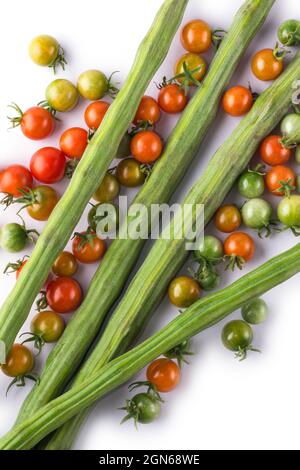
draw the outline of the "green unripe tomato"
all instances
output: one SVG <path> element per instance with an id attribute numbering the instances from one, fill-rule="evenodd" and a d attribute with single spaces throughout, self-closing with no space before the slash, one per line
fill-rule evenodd
<path id="1" fill-rule="evenodd" d="M 265 188 L 265 184 L 263 175 L 262 175 L 257 172 L 248 170 L 241 175 L 238 181 L 238 189 L 240 194 L 247 199 L 258 198 L 263 195 Z"/>
<path id="2" fill-rule="evenodd" d="M 234 320 L 229 323 L 223 328 L 222 335 L 222 341 L 225 347 L 229 350 L 237 352 L 244 350 L 250 347 L 253 340 L 253 332 L 251 327 L 245 322 L 241 320 Z"/>
<path id="3" fill-rule="evenodd" d="M 296 163 L 299 164 L 300 164 L 300 146 L 298 146 L 296 150 L 295 157 Z"/>
<path id="4" fill-rule="evenodd" d="M 96 192 L 93 196 L 93 199 L 100 203 L 105 203 L 112 202 L 119 194 L 120 190 L 120 186 L 118 181 L 116 177 L 110 173 L 108 172 L 107 172 L 102 181 L 102 182 Z"/>
<path id="5" fill-rule="evenodd" d="M 272 216 L 273 211 L 270 203 L 262 199 L 255 198 L 250 200 L 245 203 L 242 209 L 242 216 L 244 224 L 249 228 L 258 229 L 258 230 L 269 226 Z"/>
<path id="6" fill-rule="evenodd" d="M 200 260 L 204 258 L 212 262 L 216 261 L 217 262 L 224 254 L 223 244 L 217 237 L 208 235 L 210 236 L 204 236 L 200 242 L 199 247 L 195 252 L 196 258 Z"/>
<path id="7" fill-rule="evenodd" d="M 101 71 L 97 70 L 89 70 L 84 72 L 79 76 L 77 84 L 78 90 L 82 97 L 92 101 L 100 99 L 104 97 L 108 90 L 109 86 L 108 80 L 106 76 Z"/>
<path id="8" fill-rule="evenodd" d="M 25 247 L 28 239 L 28 235 L 25 228 L 19 224 L 15 223 L 10 223 L 3 226 L 0 231 L 0 244 L 3 249 L 9 252 L 13 253 L 22 251 Z"/>
<path id="9" fill-rule="evenodd" d="M 296 20 L 287 20 L 281 25 L 278 31 L 278 38 L 281 43 L 285 46 L 295 46 L 299 44 L 300 44 L 300 22 Z"/>
<path id="10" fill-rule="evenodd" d="M 31 326 L 31 332 L 35 335 L 39 337 L 46 343 L 52 343 L 58 341 L 62 334 L 65 328 L 65 323 L 62 316 L 52 311 L 44 311 L 39 313 L 32 319 Z"/>
<path id="11" fill-rule="evenodd" d="M 157 399 L 153 398 L 149 394 L 145 393 L 141 393 L 134 396 L 131 400 L 131 406 L 134 414 L 135 412 L 136 421 L 143 424 L 147 424 L 151 423 L 157 419 L 160 414 L 161 408 L 160 404 Z"/>
<path id="12" fill-rule="evenodd" d="M 46 90 L 46 99 L 51 108 L 59 112 L 67 112 L 72 110 L 76 105 L 78 101 L 78 92 L 76 88 L 69 80 L 63 79 L 56 79 L 49 84 Z"/>
<path id="13" fill-rule="evenodd" d="M 59 54 L 59 44 L 57 40 L 53 37 L 49 35 L 40 35 L 32 39 L 29 46 L 29 54 L 31 58 L 34 63 L 40 66 L 52 66 L 55 62 Z"/>
<path id="14" fill-rule="evenodd" d="M 200 285 L 204 291 L 210 291 L 216 289 L 220 284 L 221 279 L 219 274 L 216 270 L 210 269 L 203 269 L 197 277 L 197 279 Z"/>
<path id="15" fill-rule="evenodd" d="M 293 196 L 283 198 L 278 207 L 278 218 L 282 224 L 288 227 L 300 227 L 300 195 L 291 195 Z"/>
<path id="16" fill-rule="evenodd" d="M 248 323 L 253 325 L 257 325 L 263 323 L 266 319 L 268 315 L 268 307 L 265 301 L 259 298 L 255 298 L 245 304 L 242 308 L 242 316 L 244 320 Z"/>
<path id="17" fill-rule="evenodd" d="M 283 137 L 283 141 L 289 144 L 300 144 L 300 114 L 293 113 L 286 116 L 283 120 L 281 124 L 281 130 Z"/>

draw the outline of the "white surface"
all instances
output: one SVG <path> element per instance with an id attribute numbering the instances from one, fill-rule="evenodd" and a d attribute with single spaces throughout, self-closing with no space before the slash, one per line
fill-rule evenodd
<path id="1" fill-rule="evenodd" d="M 263 350 L 263 355 L 251 354 L 246 362 L 239 364 L 222 346 L 220 340 L 221 324 L 211 329 L 193 341 L 195 354 L 189 367 L 184 367 L 182 382 L 175 392 L 167 396 L 161 419 L 150 426 L 141 427 L 137 433 L 131 423 L 119 425 L 122 414 L 117 409 L 128 395 L 126 385 L 97 405 L 89 421 L 83 428 L 75 446 L 79 449 L 299 449 L 299 350 L 298 346 L 300 326 L 298 276 L 265 296 L 272 312 L 265 325 L 255 328 L 255 346 Z M 25 139 L 19 130 L 7 132 L 7 104 L 14 100 L 24 109 L 43 99 L 45 86 L 53 79 L 52 71 L 34 66 L 27 54 L 27 46 L 32 37 L 40 33 L 48 33 L 58 38 L 65 48 L 68 61 L 67 72 L 58 74 L 74 81 L 82 70 L 98 67 L 108 74 L 114 70 L 120 70 L 119 79 L 124 80 L 132 62 L 138 45 L 163 0 L 117 0 L 106 2 L 90 0 L 84 10 L 75 3 L 64 0 L 52 0 L 51 7 L 36 0 L 3 3 L 0 36 L 2 47 L 2 64 L 0 105 L 1 121 L 1 138 L 0 161 L 1 168 L 13 163 L 28 164 L 31 154 L 46 143 L 35 143 Z M 249 66 L 250 55 L 259 48 L 273 46 L 276 40 L 276 31 L 282 20 L 299 16 L 299 0 L 278 0 L 265 25 L 248 50 L 231 84 L 247 84 L 249 79 L 254 89 L 260 91 L 266 86 L 253 78 Z M 220 113 L 189 172 L 174 198 L 178 202 L 190 186 L 200 175 L 210 157 L 237 124 L 238 120 L 227 117 Z M 211 0 L 207 2 L 191 0 L 184 21 L 197 17 L 207 20 L 213 27 L 228 28 L 235 12 L 243 0 Z M 13 389 L 5 399 L 6 377 L 0 375 L 0 431 L 2 435 L 12 424 L 22 401 L 29 390 Z M 248 265 L 247 271 L 297 242 L 290 234 L 283 234 L 266 241 L 258 241 L 255 260 Z M 82 114 L 87 103 L 80 103 L 76 111 L 66 115 L 49 143 L 56 145 L 61 131 L 69 126 L 84 125 Z M 144 334 L 149 334 L 174 317 L 176 311 L 165 301 Z M 177 35 L 167 59 L 153 81 L 159 81 L 164 74 L 171 76 L 174 61 L 183 51 Z M 15 281 L 13 276 L 0 275 L 0 301 L 2 302 Z M 163 117 L 159 127 L 165 138 L 174 124 L 174 119 Z M 85 289 L 93 272 L 92 268 L 81 268 L 79 277 Z M 14 208 L 0 213 L 0 224 L 15 220 Z M 0 252 L 0 273 L 8 262 L 19 257 Z M 27 217 L 28 225 L 42 229 L 42 224 L 35 224 Z M 153 83 L 147 91 L 155 96 L 157 92 Z M 239 273 L 233 276 L 226 274 L 226 283 L 237 277 Z M 41 368 L 46 354 L 37 361 Z M 236 201 L 233 193 L 229 200 Z M 84 217 L 81 226 L 86 226 Z M 23 331 L 29 331 L 26 324 Z"/>

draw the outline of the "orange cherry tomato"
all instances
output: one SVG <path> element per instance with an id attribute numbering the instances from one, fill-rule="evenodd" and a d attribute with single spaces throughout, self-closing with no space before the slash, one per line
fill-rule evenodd
<path id="1" fill-rule="evenodd" d="M 252 60 L 252 65 L 251 63 L 252 70 L 255 76 L 259 79 L 263 81 L 269 81 L 274 80 L 282 74 L 284 67 L 283 60 L 280 60 L 275 57 L 273 49 L 263 49 L 255 54 Z"/>
<path id="2" fill-rule="evenodd" d="M 226 91 L 223 97 L 223 102 L 222 100 L 223 107 L 226 113 L 230 114 L 232 116 L 236 117 L 244 115 L 249 112 L 253 105 L 254 100 L 253 99 L 253 95 L 251 91 L 247 88 L 242 86 L 235 86 Z"/>
<path id="3" fill-rule="evenodd" d="M 59 200 L 59 196 L 55 189 L 51 187 L 42 185 L 35 187 L 32 191 L 32 203 L 27 206 L 27 211 L 30 216 L 34 219 L 40 221 L 47 221 Z"/>
<path id="4" fill-rule="evenodd" d="M 227 256 L 234 256 L 243 258 L 244 261 L 249 261 L 253 258 L 255 251 L 255 247 L 253 239 L 247 234 L 243 232 L 237 232 L 230 235 L 226 240 L 224 244 L 224 251 Z"/>
<path id="5" fill-rule="evenodd" d="M 23 166 L 19 165 L 12 165 L 1 171 L 0 190 L 1 192 L 13 195 L 14 197 L 18 197 L 22 196 L 19 190 L 26 190 L 26 188 L 32 188 L 33 184 L 33 178 L 31 173 L 28 169 Z"/>
<path id="6" fill-rule="evenodd" d="M 98 129 L 98 128 L 101 124 L 105 116 L 111 104 L 105 101 L 96 101 L 94 102 L 93 102 L 89 105 L 88 106 L 85 111 L 84 118 L 87 125 L 90 129 Z"/>
<path id="7" fill-rule="evenodd" d="M 273 167 L 267 174 L 265 179 L 268 190 L 272 193 L 277 196 L 283 196 L 296 188 L 296 176 L 294 172 L 291 168 L 282 165 L 278 165 Z"/>
<path id="8" fill-rule="evenodd" d="M 101 259 L 104 255 L 107 249 L 105 241 L 97 237 L 95 233 L 89 232 L 90 233 L 84 232 L 76 236 L 73 241 L 72 250 L 74 255 L 77 260 L 85 264 L 93 263 Z"/>
<path id="9" fill-rule="evenodd" d="M 281 136 L 275 135 L 270 135 L 264 139 L 260 147 L 260 154 L 263 161 L 267 164 L 271 166 L 281 165 L 287 163 L 290 159 L 292 155 L 291 149 L 284 147 L 281 142 Z"/>
<path id="10" fill-rule="evenodd" d="M 77 272 L 78 266 L 77 260 L 73 254 L 67 251 L 63 251 L 57 258 L 54 263 L 52 267 L 52 270 L 54 274 L 60 277 L 71 277 Z"/>
<path id="11" fill-rule="evenodd" d="M 21 344 L 15 343 L 12 347 L 6 359 L 6 364 L 1 365 L 1 369 L 4 374 L 10 377 L 21 377 L 31 372 L 34 366 L 34 358 L 32 352 L 28 348 Z"/>
<path id="12" fill-rule="evenodd" d="M 51 281 L 50 281 L 46 288 L 46 296 L 47 302 L 50 308 L 57 313 L 68 313 L 77 309 L 81 302 L 82 298 L 82 291 L 81 287 L 77 281 L 71 278 L 65 277 L 60 277 Z"/>
<path id="13" fill-rule="evenodd" d="M 158 99 L 158 103 L 161 109 L 165 112 L 170 114 L 174 114 L 182 112 L 188 103 L 188 99 L 184 91 L 179 85 L 175 84 L 169 84 L 160 89 Z"/>
<path id="14" fill-rule="evenodd" d="M 192 20 L 186 24 L 182 30 L 181 35 L 181 41 L 183 48 L 189 52 L 196 53 L 202 53 L 208 51 L 212 44 L 212 33 L 211 29 L 207 23 L 201 20 Z"/>
<path id="15" fill-rule="evenodd" d="M 172 391 L 176 387 L 180 381 L 181 375 L 180 369 L 177 364 L 173 361 L 169 359 L 165 358 L 160 358 L 151 363 L 148 367 L 146 373 L 148 381 L 155 386 L 158 392 L 165 393 Z"/>
<path id="16" fill-rule="evenodd" d="M 147 121 L 152 125 L 158 122 L 160 118 L 160 109 L 156 100 L 150 96 L 144 96 L 142 99 L 140 104 L 133 122 L 135 124 L 137 124 L 142 121 Z"/>
<path id="17" fill-rule="evenodd" d="M 177 307 L 182 308 L 186 308 L 190 306 L 199 299 L 201 293 L 201 289 L 199 283 L 194 279 L 188 276 L 181 276 L 173 279 L 169 286 L 168 290 L 168 294 L 170 302 Z"/>
<path id="18" fill-rule="evenodd" d="M 140 131 L 132 138 L 131 145 L 131 152 L 133 157 L 138 161 L 142 163 L 152 163 L 156 161 L 161 155 L 163 149 L 163 145 L 162 140 L 158 134 L 152 131 Z"/>
<path id="19" fill-rule="evenodd" d="M 199 81 L 203 79 L 205 75 L 207 70 L 207 66 L 204 58 L 197 54 L 193 53 L 187 53 L 180 57 L 175 66 L 175 75 L 178 75 L 184 73 L 184 62 L 187 68 L 192 74 L 193 78 Z M 185 82 L 185 78 L 178 78 L 177 81 L 181 83 Z M 194 84 L 191 80 L 187 83 L 191 86 Z M 199 71 L 193 72 L 195 70 L 199 68 Z"/>
<path id="20" fill-rule="evenodd" d="M 242 220 L 241 214 L 238 208 L 234 205 L 225 205 L 220 207 L 215 216 L 215 224 L 217 229 L 222 232 L 226 233 L 230 233 L 236 230 L 240 227 Z"/>
<path id="21" fill-rule="evenodd" d="M 88 133 L 85 129 L 77 127 L 67 129 L 61 136 L 60 139 L 60 147 L 62 151 L 67 157 L 71 158 L 80 159 L 82 156 L 88 144 Z"/>

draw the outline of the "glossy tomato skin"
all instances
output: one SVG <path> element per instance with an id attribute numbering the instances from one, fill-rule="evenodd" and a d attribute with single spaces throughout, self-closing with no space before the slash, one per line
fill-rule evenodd
<path id="1" fill-rule="evenodd" d="M 44 342 L 48 343 L 52 343 L 57 341 L 61 336 L 65 328 L 65 323 L 62 317 L 58 314 L 54 312 L 50 311 L 44 311 L 39 313 L 32 319 L 31 326 L 31 332 L 35 335 L 41 337 Z"/>
<path id="2" fill-rule="evenodd" d="M 45 138 L 49 136 L 53 133 L 55 126 L 54 118 L 48 110 L 38 106 L 29 108 L 22 116 L 21 125 L 21 129 L 24 135 L 28 138 L 32 140 L 40 140 Z"/>
<path id="3" fill-rule="evenodd" d="M 72 246 L 72 250 L 75 257 L 78 261 L 84 264 L 90 264 L 99 261 L 104 255 L 107 249 L 105 241 L 95 236 L 92 241 L 85 240 L 80 236 L 75 236 Z M 86 232 L 82 232 L 83 238 L 86 234 Z"/>
<path id="4" fill-rule="evenodd" d="M 180 87 L 179 85 L 175 84 L 170 84 L 161 88 L 159 94 L 158 99 L 158 103 L 161 109 L 165 112 L 169 114 L 176 114 L 182 112 L 185 108 L 188 102 L 188 99 L 184 91 Z"/>
<path id="5" fill-rule="evenodd" d="M 64 153 L 60 150 L 53 147 L 44 147 L 39 150 L 32 156 L 30 164 L 30 168 L 31 172 L 36 179 L 41 182 L 45 183 L 50 184 L 58 182 L 63 179 L 65 173 L 66 159 Z"/>
<path id="6" fill-rule="evenodd" d="M 269 191 L 273 194 L 277 196 L 285 196 L 285 190 L 280 190 L 286 183 L 291 187 L 296 187 L 296 176 L 293 170 L 287 166 L 281 165 L 277 165 L 272 168 L 267 174 L 265 180 L 266 178 L 266 184 Z"/>
<path id="7" fill-rule="evenodd" d="M 136 415 L 136 419 L 138 423 L 147 424 L 151 423 L 159 417 L 161 409 L 161 405 L 157 399 L 149 394 L 144 392 L 145 393 L 140 393 L 134 396 L 131 400 L 132 407 L 135 411 Z"/>
<path id="8" fill-rule="evenodd" d="M 156 360 L 149 365 L 147 369 L 147 380 L 156 387 L 157 391 L 163 393 L 167 393 L 175 389 L 179 382 L 180 382 L 181 374 L 179 366 L 175 362 L 170 359 L 166 358 L 161 358 Z"/>
<path id="9" fill-rule="evenodd" d="M 238 208 L 234 205 L 225 205 L 220 207 L 215 216 L 215 224 L 217 229 L 222 232 L 226 233 L 230 233 L 236 230 L 240 227 L 242 221 L 240 212 Z"/>
<path id="10" fill-rule="evenodd" d="M 136 134 L 133 138 L 131 142 L 131 152 L 133 157 L 138 161 L 142 163 L 154 163 L 161 155 L 163 149 L 163 145 L 162 140 L 158 134 L 152 131 L 141 131 Z"/>
<path id="11" fill-rule="evenodd" d="M 273 49 L 263 49 L 255 54 L 252 60 L 252 65 L 251 63 L 252 70 L 255 76 L 259 79 L 263 81 L 269 81 L 274 80 L 282 74 L 284 67 L 282 60 L 278 60 L 274 55 Z"/>
<path id="12" fill-rule="evenodd" d="M 77 272 L 78 268 L 78 264 L 76 259 L 72 253 L 65 251 L 63 251 L 57 258 L 54 263 L 52 267 L 52 270 L 54 274 L 60 277 L 71 277 Z"/>
<path id="13" fill-rule="evenodd" d="M 57 313 L 68 313 L 77 309 L 81 303 L 82 297 L 82 291 L 79 283 L 75 280 L 68 277 L 61 277 L 56 279 L 49 282 L 46 289 L 46 296 L 48 304 L 53 311 Z"/>
<path id="14" fill-rule="evenodd" d="M 260 147 L 260 154 L 263 161 L 267 164 L 271 166 L 282 165 L 286 163 L 291 159 L 292 153 L 291 149 L 284 147 L 281 142 L 281 136 L 275 135 L 271 135 L 266 137 L 262 143 Z"/>
<path id="15" fill-rule="evenodd" d="M 137 125 L 139 122 L 146 121 L 153 125 L 157 123 L 159 121 L 160 117 L 160 109 L 156 100 L 150 96 L 144 96 L 142 99 L 134 119 L 133 123 Z"/>
<path id="16" fill-rule="evenodd" d="M 175 75 L 184 73 L 184 69 L 183 65 L 186 64 L 188 70 L 191 71 L 195 70 L 198 68 L 200 69 L 192 74 L 194 79 L 201 81 L 204 77 L 206 73 L 207 69 L 207 65 L 203 57 L 199 56 L 198 54 L 192 53 L 187 53 L 180 57 L 177 62 L 175 66 Z M 181 83 L 185 81 L 182 77 L 176 80 Z M 191 81 L 187 82 L 191 86 L 195 84 Z"/>
<path id="17" fill-rule="evenodd" d="M 100 203 L 106 203 L 111 202 L 115 199 L 116 199 L 119 194 L 120 190 L 120 186 L 118 181 L 116 177 L 110 173 L 108 172 L 107 172 L 103 179 L 101 184 L 94 195 L 93 194 L 93 199 Z"/>
<path id="18" fill-rule="evenodd" d="M 223 97 L 223 108 L 225 112 L 234 117 L 242 116 L 249 112 L 253 105 L 253 97 L 252 92 L 248 88 L 241 86 L 235 86 L 226 91 Z"/>
<path id="19" fill-rule="evenodd" d="M 230 322 L 223 328 L 222 335 L 222 341 L 224 345 L 228 350 L 233 351 L 239 351 L 244 349 L 250 347 L 253 340 L 253 333 L 252 329 L 245 321 L 239 320 L 235 320 Z"/>
<path id="20" fill-rule="evenodd" d="M 194 279 L 190 277 L 186 276 L 181 276 L 173 279 L 169 286 L 168 290 L 168 294 L 170 302 L 174 305 L 179 308 L 187 308 L 191 305 L 198 300 L 201 294 L 201 289 L 199 283 Z"/>
<path id="21" fill-rule="evenodd" d="M 182 45 L 186 51 L 199 54 L 199 53 L 203 53 L 208 51 L 212 44 L 212 33 L 211 29 L 207 23 L 201 20 L 192 20 L 183 27 L 181 34 L 181 41 Z"/>
<path id="22" fill-rule="evenodd" d="M 288 227 L 292 227 L 299 228 L 300 226 L 300 195 L 291 195 L 293 196 L 283 198 L 278 207 L 278 218 L 282 224 Z"/>
<path id="23" fill-rule="evenodd" d="M 226 255 L 231 256 L 237 256 L 243 258 L 246 262 L 251 260 L 253 257 L 255 252 L 255 248 L 253 239 L 247 234 L 243 232 L 235 232 L 229 236 L 226 240 L 224 244 L 224 250 Z"/>
<path id="24" fill-rule="evenodd" d="M 32 352 L 28 348 L 21 344 L 15 343 L 12 347 L 6 359 L 6 364 L 1 365 L 1 369 L 4 374 L 10 377 L 21 377 L 31 372 L 34 366 L 34 358 Z"/>
<path id="25" fill-rule="evenodd" d="M 72 110 L 76 106 L 78 102 L 78 93 L 77 89 L 69 80 L 63 79 L 56 79 L 49 84 L 46 90 L 46 99 L 49 105 L 55 110 L 59 112 L 68 112 Z"/>
<path id="26" fill-rule="evenodd" d="M 31 58 L 34 63 L 40 66 L 51 66 L 55 61 L 59 53 L 59 44 L 57 40 L 53 37 L 49 35 L 41 35 L 32 39 L 29 46 L 29 54 Z"/>
<path id="27" fill-rule="evenodd" d="M 11 165 L 4 170 L 1 174 L 0 179 L 0 192 L 7 193 L 13 195 L 14 197 L 18 197 L 22 195 L 19 190 L 21 189 L 24 190 L 27 188 L 32 188 L 33 184 L 33 178 L 31 173 L 28 169 L 23 166 L 19 165 Z"/>
<path id="28" fill-rule="evenodd" d="M 132 158 L 128 158 L 121 161 L 118 165 L 116 171 L 116 176 L 120 184 L 125 187 L 137 187 L 141 185 L 145 182 L 145 175 L 141 169 L 141 163 Z"/>
<path id="29" fill-rule="evenodd" d="M 77 127 L 73 127 L 68 129 L 64 131 L 60 138 L 60 143 L 59 143 L 61 151 L 69 158 L 81 159 L 82 156 L 88 144 L 88 133 L 85 129 Z"/>
<path id="30" fill-rule="evenodd" d="M 27 207 L 27 211 L 30 216 L 34 219 L 40 221 L 46 221 L 50 216 L 52 212 L 59 200 L 59 197 L 57 193 L 52 187 L 46 186 L 38 186 L 32 190 L 36 199 L 35 203 Z"/>
<path id="31" fill-rule="evenodd" d="M 101 71 L 97 70 L 87 70 L 80 75 L 77 82 L 77 86 L 78 90 L 82 97 L 92 101 L 99 100 L 107 93 L 108 89 L 108 81 L 105 75 Z"/>
<path id="32" fill-rule="evenodd" d="M 90 130 L 91 129 L 98 129 L 98 128 L 101 124 L 105 116 L 111 104 L 105 101 L 95 101 L 91 103 L 90 103 L 86 109 L 85 111 L 84 118 L 86 123 Z"/>

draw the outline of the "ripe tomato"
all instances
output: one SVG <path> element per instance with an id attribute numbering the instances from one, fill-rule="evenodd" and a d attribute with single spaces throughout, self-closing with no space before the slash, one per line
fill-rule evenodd
<path id="1" fill-rule="evenodd" d="M 163 149 L 163 145 L 162 140 L 158 134 L 152 131 L 141 131 L 136 134 L 133 138 L 131 142 L 131 152 L 133 157 L 138 161 L 142 163 L 152 163 L 156 161 L 161 155 Z"/>
<path id="2" fill-rule="evenodd" d="M 51 281 L 50 281 L 46 288 L 46 296 L 47 302 L 51 309 L 57 313 L 68 313 L 78 308 L 81 302 L 82 298 L 82 292 L 81 287 L 77 281 L 71 278 L 65 277 L 60 277 L 56 279 Z"/>
<path id="3" fill-rule="evenodd" d="M 253 257 L 255 252 L 255 248 L 253 239 L 247 234 L 243 232 L 237 232 L 230 235 L 226 240 L 224 244 L 224 250 L 226 255 L 229 256 L 239 257 L 246 261 L 250 261 Z"/>
<path id="4" fill-rule="evenodd" d="M 284 68 L 283 61 L 276 58 L 274 54 L 274 49 L 263 49 L 255 54 L 252 60 L 252 65 L 251 63 L 252 70 L 255 76 L 259 79 L 263 81 L 268 81 L 275 80 L 282 73 Z"/>
<path id="5" fill-rule="evenodd" d="M 6 364 L 1 365 L 1 369 L 4 374 L 10 377 L 14 377 L 15 378 L 24 376 L 32 371 L 34 364 L 34 358 L 32 352 L 28 348 L 21 344 L 15 343 L 12 347 L 6 359 Z"/>
<path id="6" fill-rule="evenodd" d="M 77 261 L 73 254 L 69 252 L 65 251 L 61 253 L 60 254 L 55 261 L 52 267 L 52 270 L 54 274 L 60 277 L 70 277 L 74 275 L 77 271 L 78 267 Z"/>
<path id="7" fill-rule="evenodd" d="M 77 234 L 73 241 L 72 250 L 74 255 L 76 259 L 82 263 L 87 264 L 93 263 L 100 260 L 103 256 L 106 251 L 106 245 L 105 241 L 97 237 L 94 232 L 82 232 L 81 234 Z"/>
<path id="8" fill-rule="evenodd" d="M 170 84 L 161 88 L 159 94 L 158 99 L 158 103 L 161 109 L 167 113 L 174 114 L 182 112 L 188 103 L 188 99 L 185 93 L 178 84 Z"/>
<path id="9" fill-rule="evenodd" d="M 52 134 L 55 126 L 55 122 L 53 117 L 50 111 L 40 106 L 37 106 L 30 108 L 24 113 L 22 111 L 16 104 L 12 104 L 10 107 L 14 109 L 18 114 L 18 116 L 9 118 L 12 123 L 13 128 L 20 125 L 22 131 L 24 135 L 30 139 L 35 140 L 40 140 L 45 138 Z"/>
<path id="10" fill-rule="evenodd" d="M 90 129 L 98 129 L 98 128 L 102 122 L 104 117 L 110 106 L 110 103 L 109 103 L 105 101 L 95 101 L 88 105 L 88 106 L 85 111 L 84 118 L 87 125 Z"/>
<path id="11" fill-rule="evenodd" d="M 174 279 L 170 284 L 168 290 L 168 294 L 170 302 L 177 307 L 182 308 L 186 308 L 190 306 L 199 299 L 201 293 L 201 289 L 199 283 L 194 279 L 190 277 L 186 276 L 182 276 Z"/>
<path id="12" fill-rule="evenodd" d="M 291 191 L 295 190 L 296 186 L 296 176 L 294 172 L 291 168 L 282 165 L 278 165 L 273 167 L 266 175 L 266 184 L 269 191 L 275 195 L 280 196 L 288 195 Z"/>
<path id="13" fill-rule="evenodd" d="M 291 149 L 284 147 L 281 142 L 281 136 L 275 135 L 270 135 L 264 139 L 260 147 L 260 154 L 263 161 L 267 164 L 271 166 L 281 165 L 288 162 L 292 155 Z"/>
<path id="14" fill-rule="evenodd" d="M 184 74 L 184 64 L 186 64 L 187 69 L 191 72 L 199 68 L 199 70 L 192 73 L 193 78 L 198 81 L 201 81 L 205 75 L 207 68 L 206 62 L 202 57 L 197 54 L 193 53 L 188 53 L 180 57 L 175 66 L 175 75 Z M 194 85 L 193 81 L 188 81 L 184 78 L 178 78 L 177 81 L 181 83 L 186 83 L 190 86 Z"/>
<path id="15" fill-rule="evenodd" d="M 88 144 L 88 133 L 85 129 L 77 127 L 73 127 L 68 129 L 61 135 L 59 144 L 62 151 L 67 157 L 71 158 L 80 159 L 82 156 Z"/>
<path id="16" fill-rule="evenodd" d="M 217 229 L 222 232 L 226 233 L 230 233 L 236 230 L 240 227 L 242 221 L 240 212 L 238 208 L 234 205 L 225 205 L 220 207 L 215 216 L 215 224 Z"/>
<path id="17" fill-rule="evenodd" d="M 202 53 L 208 51 L 212 44 L 212 33 L 211 29 L 207 23 L 201 20 L 192 20 L 183 27 L 181 34 L 181 41 L 183 48 L 189 52 L 196 53 Z"/>
<path id="18" fill-rule="evenodd" d="M 236 117 L 244 115 L 249 112 L 253 104 L 253 97 L 252 92 L 248 88 L 241 86 L 235 86 L 226 91 L 225 95 L 224 93 L 222 104 L 223 104 L 224 111 L 232 116 Z"/>
<path id="19" fill-rule="evenodd" d="M 47 184 L 55 183 L 63 179 L 65 173 L 66 159 L 64 153 L 58 149 L 51 147 L 44 147 L 39 150 L 32 156 L 30 164 L 30 168 L 33 175 L 37 180 Z"/>
<path id="20" fill-rule="evenodd" d="M 170 359 L 165 358 L 161 358 L 156 360 L 149 365 L 147 369 L 147 379 L 151 384 L 155 385 L 158 392 L 166 393 L 172 391 L 178 384 L 180 380 L 181 376 L 180 368 L 175 362 Z"/>
<path id="21" fill-rule="evenodd" d="M 143 121 L 147 121 L 152 125 L 158 122 L 160 118 L 160 110 L 158 104 L 156 100 L 150 96 L 144 96 L 141 101 L 134 119 L 133 123 L 137 125 L 139 122 Z"/>
<path id="22" fill-rule="evenodd" d="M 11 165 L 1 172 L 0 185 L 0 190 L 1 192 L 10 194 L 15 197 L 18 197 L 22 195 L 19 190 L 24 190 L 27 188 L 32 188 L 33 184 L 33 180 L 31 172 L 23 166 L 19 165 Z"/>

